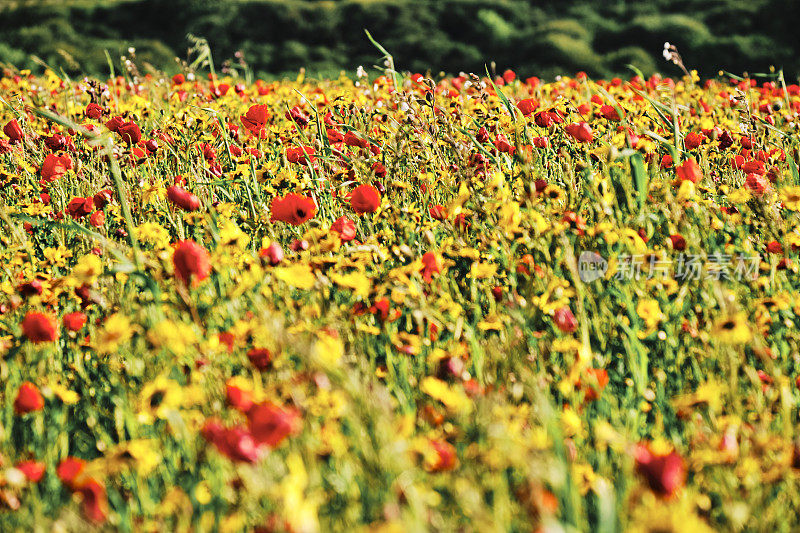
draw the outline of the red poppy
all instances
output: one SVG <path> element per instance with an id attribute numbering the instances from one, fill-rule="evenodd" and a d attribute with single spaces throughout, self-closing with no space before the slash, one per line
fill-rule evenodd
<path id="1" fill-rule="evenodd" d="M 528 98 L 517 102 L 516 107 L 522 112 L 525 117 L 533 113 L 539 106 L 539 102 L 532 98 Z"/>
<path id="2" fill-rule="evenodd" d="M 676 234 L 669 237 L 672 248 L 677 251 L 684 251 L 686 248 L 686 241 L 684 237 L 680 235 Z"/>
<path id="3" fill-rule="evenodd" d="M 66 210 L 67 212 L 72 218 L 77 220 L 86 216 L 92 212 L 94 208 L 94 204 L 93 197 L 74 197 L 68 204 Z"/>
<path id="4" fill-rule="evenodd" d="M 302 224 L 314 217 L 317 208 L 313 199 L 293 193 L 289 193 L 284 197 L 277 197 L 272 200 L 271 209 L 272 220 L 284 222 L 297 226 Z"/>
<path id="5" fill-rule="evenodd" d="M 14 404 L 14 409 L 16 414 L 20 415 L 41 410 L 44 406 L 44 400 L 38 388 L 32 383 L 28 382 L 24 382 L 19 389 Z"/>
<path id="6" fill-rule="evenodd" d="M 431 282 L 433 273 L 440 273 L 442 269 L 440 258 L 433 252 L 430 251 L 423 254 L 422 259 L 423 266 L 421 270 L 424 280 L 429 283 Z"/>
<path id="7" fill-rule="evenodd" d="M 649 446 L 640 444 L 636 447 L 634 454 L 637 470 L 645 479 L 651 489 L 657 494 L 664 497 L 671 497 L 684 483 L 686 472 L 686 468 L 683 460 L 677 452 L 673 451 L 667 454 L 657 454 L 652 451 Z"/>
<path id="8" fill-rule="evenodd" d="M 261 133 L 270 117 L 269 108 L 265 105 L 252 105 L 246 114 L 241 116 L 241 120 L 245 128 L 253 134 L 258 135 Z"/>
<path id="9" fill-rule="evenodd" d="M 766 174 L 766 168 L 765 164 L 761 161 L 755 160 L 744 162 L 741 166 L 741 168 L 745 173 L 762 175 Z"/>
<path id="10" fill-rule="evenodd" d="M 619 122 L 622 118 L 619 113 L 616 107 L 607 104 L 600 107 L 600 113 L 602 117 L 610 121 Z"/>
<path id="11" fill-rule="evenodd" d="M 247 357 L 253 366 L 260 370 L 265 370 L 269 368 L 272 361 L 272 354 L 267 348 L 252 348 L 247 353 Z"/>
<path id="12" fill-rule="evenodd" d="M 745 184 L 745 188 L 751 192 L 756 197 L 760 197 L 771 188 L 769 180 L 762 175 L 751 173 L 746 176 Z"/>
<path id="13" fill-rule="evenodd" d="M 555 311 L 554 318 L 554 323 L 559 330 L 565 333 L 573 333 L 577 328 L 577 321 L 571 310 L 568 306 L 564 306 Z"/>
<path id="14" fill-rule="evenodd" d="M 56 474 L 61 481 L 72 488 L 77 485 L 80 476 L 83 472 L 86 466 L 86 462 L 85 460 L 73 457 L 68 457 L 61 461 L 56 469 Z"/>
<path id="15" fill-rule="evenodd" d="M 167 188 L 167 197 L 169 201 L 181 209 L 188 212 L 196 211 L 200 206 L 200 201 L 197 196 L 185 190 L 184 188 L 177 185 L 174 185 Z"/>
<path id="16" fill-rule="evenodd" d="M 117 132 L 120 126 L 121 126 L 126 122 L 121 116 L 116 116 L 106 121 L 105 125 L 109 130 L 113 132 Z"/>
<path id="17" fill-rule="evenodd" d="M 584 399 L 588 402 L 597 400 L 609 381 L 608 373 L 605 369 L 589 368 L 585 372 L 586 376 L 584 378 L 579 384 L 579 389 L 585 389 Z"/>
<path id="18" fill-rule="evenodd" d="M 91 520 L 95 522 L 104 522 L 106 518 L 108 505 L 106 491 L 105 487 L 95 479 L 90 479 L 83 483 L 75 490 L 83 495 L 83 510 L 85 515 Z"/>
<path id="19" fill-rule="evenodd" d="M 185 284 L 188 284 L 193 276 L 196 283 L 207 278 L 211 270 L 209 254 L 204 248 L 195 242 L 190 240 L 185 240 L 178 243 L 173 256 L 173 262 L 176 277 Z"/>
<path id="20" fill-rule="evenodd" d="M 500 152 L 507 153 L 512 156 L 515 152 L 515 147 L 511 145 L 507 137 L 502 134 L 498 134 L 494 142 L 494 147 Z"/>
<path id="21" fill-rule="evenodd" d="M 346 145 L 361 148 L 367 148 L 369 145 L 369 141 L 360 137 L 352 131 L 348 131 L 344 136 L 343 140 Z"/>
<path id="22" fill-rule="evenodd" d="M 447 214 L 445 208 L 441 205 L 435 205 L 429 208 L 429 213 L 432 218 L 436 220 L 443 220 L 447 218 Z"/>
<path id="23" fill-rule="evenodd" d="M 211 443 L 222 453 L 232 460 L 251 463 L 255 463 L 260 457 L 259 445 L 247 429 L 238 426 L 230 428 L 225 428 L 217 419 L 212 419 L 207 421 L 201 431 L 204 438 Z"/>
<path id="24" fill-rule="evenodd" d="M 230 406 L 242 412 L 246 412 L 253 406 L 253 396 L 251 392 L 245 389 L 240 388 L 229 382 L 226 385 L 226 400 Z"/>
<path id="25" fill-rule="evenodd" d="M 703 176 L 702 170 L 698 164 L 694 159 L 688 159 L 676 168 L 676 174 L 679 180 L 687 180 L 695 183 L 700 180 Z"/>
<path id="26" fill-rule="evenodd" d="M 101 118 L 105 112 L 104 108 L 99 105 L 95 103 L 91 103 L 86 106 L 85 113 L 86 117 L 91 119 L 96 120 Z"/>
<path id="27" fill-rule="evenodd" d="M 13 119 L 4 126 L 3 131 L 9 138 L 12 144 L 19 142 L 23 139 L 23 131 L 16 119 Z"/>
<path id="28" fill-rule="evenodd" d="M 58 156 L 54 154 L 47 154 L 41 168 L 41 174 L 43 179 L 48 182 L 52 182 L 61 177 L 70 169 L 72 168 L 72 160 L 69 155 L 63 154 L 65 155 Z"/>
<path id="29" fill-rule="evenodd" d="M 20 470 L 31 483 L 38 483 L 43 478 L 46 468 L 44 463 L 32 460 L 19 462 L 16 466 L 16 469 Z"/>
<path id="30" fill-rule="evenodd" d="M 23 333 L 27 339 L 35 344 L 55 341 L 57 337 L 57 322 L 49 315 L 37 312 L 29 312 L 22 321 L 22 329 Z"/>
<path id="31" fill-rule="evenodd" d="M 370 306 L 369 311 L 374 315 L 381 321 L 384 321 L 388 318 L 390 309 L 390 301 L 386 298 L 382 298 L 375 301 L 373 305 Z"/>
<path id="32" fill-rule="evenodd" d="M 585 122 L 578 123 L 573 123 L 566 126 L 565 129 L 566 133 L 579 142 L 586 143 L 592 141 L 593 137 L 593 133 L 589 125 Z"/>
<path id="33" fill-rule="evenodd" d="M 84 326 L 87 320 L 87 316 L 81 312 L 75 312 L 64 315 L 62 322 L 68 331 L 76 332 L 81 330 Z"/>
<path id="34" fill-rule="evenodd" d="M 315 151 L 313 147 L 307 146 L 305 147 L 291 147 L 287 148 L 285 154 L 288 162 L 298 164 L 307 165 L 309 160 L 313 162 Z"/>
<path id="35" fill-rule="evenodd" d="M 348 242 L 354 239 L 356 234 L 356 224 L 345 216 L 341 216 L 332 224 L 330 230 L 338 233 L 342 242 Z"/>
<path id="36" fill-rule="evenodd" d="M 299 413 L 292 409 L 284 408 L 268 403 L 254 404 L 247 414 L 250 432 L 258 445 L 264 444 L 272 448 L 277 447 L 286 437 L 299 431 L 301 422 Z"/>
<path id="37" fill-rule="evenodd" d="M 344 135 L 337 130 L 332 128 L 327 128 L 327 135 L 328 139 L 331 144 L 339 143 L 344 141 Z"/>
<path id="38" fill-rule="evenodd" d="M 177 74 L 172 77 L 172 83 L 175 85 L 180 85 L 184 83 L 185 81 L 185 76 L 182 74 Z"/>
<path id="39" fill-rule="evenodd" d="M 430 443 L 436 452 L 436 456 L 429 468 L 430 471 L 435 472 L 439 472 L 451 470 L 455 468 L 457 463 L 457 457 L 455 447 L 451 444 L 442 440 L 431 440 Z"/>
<path id="40" fill-rule="evenodd" d="M 361 215 L 367 213 L 372 213 L 376 211 L 380 205 L 381 201 L 381 196 L 377 189 L 371 185 L 364 184 L 359 186 L 350 193 L 350 205 L 357 214 Z"/>
<path id="41" fill-rule="evenodd" d="M 294 122 L 300 126 L 304 127 L 310 122 L 310 117 L 301 110 L 299 106 L 294 106 L 291 110 L 286 113 L 286 118 Z"/>
<path id="42" fill-rule="evenodd" d="M 109 203 L 110 203 L 113 197 L 113 191 L 110 189 L 105 189 L 96 193 L 93 197 L 93 202 L 96 209 L 102 209 Z"/>
<path id="43" fill-rule="evenodd" d="M 687 149 L 691 150 L 697 148 L 704 142 L 705 136 L 694 132 L 691 132 L 684 137 L 684 143 Z"/>
<path id="44" fill-rule="evenodd" d="M 105 222 L 105 215 L 103 211 L 96 211 L 90 216 L 89 220 L 90 224 L 94 227 L 98 227 L 98 228 L 103 226 Z"/>

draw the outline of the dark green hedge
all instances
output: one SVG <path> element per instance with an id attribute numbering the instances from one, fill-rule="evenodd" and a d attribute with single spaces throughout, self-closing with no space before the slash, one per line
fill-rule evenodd
<path id="1" fill-rule="evenodd" d="M 689 68 L 696 68 L 704 75 L 713 75 L 720 69 L 756 72 L 782 66 L 791 78 L 800 73 L 799 2 L 793 0 L 652 0 L 643 3 L 620 0 L 493 0 L 342 0 L 338 1 L 262 0 L 167 0 L 85 1 L 77 2 L 27 2 L 0 9 L 0 61 L 22 66 L 34 66 L 29 56 L 34 53 L 49 64 L 72 73 L 107 73 L 106 48 L 116 58 L 131 46 L 136 47 L 138 62 L 146 61 L 168 71 L 175 69 L 174 56 L 185 57 L 189 33 L 207 38 L 218 63 L 240 50 L 257 74 L 290 72 L 304 66 L 313 73 L 330 73 L 374 64 L 378 54 L 362 32 L 366 27 L 394 56 L 399 68 L 412 71 L 483 72 L 485 64 L 495 60 L 499 69 L 514 68 L 521 74 L 547 76 L 584 70 L 597 77 L 626 72 L 626 65 L 632 62 L 647 73 L 656 69 L 673 72 L 660 56 L 665 40 L 677 44 Z"/>

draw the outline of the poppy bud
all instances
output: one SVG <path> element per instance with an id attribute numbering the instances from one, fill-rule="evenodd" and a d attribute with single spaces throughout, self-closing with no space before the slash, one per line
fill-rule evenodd
<path id="1" fill-rule="evenodd" d="M 16 119 L 13 119 L 4 126 L 3 131 L 9 138 L 12 144 L 21 141 L 23 138 L 23 131 Z"/>
<path id="2" fill-rule="evenodd" d="M 188 212 L 196 211 L 200 206 L 200 201 L 198 197 L 177 185 L 174 185 L 167 188 L 167 197 L 173 204 L 185 211 L 190 211 Z"/>

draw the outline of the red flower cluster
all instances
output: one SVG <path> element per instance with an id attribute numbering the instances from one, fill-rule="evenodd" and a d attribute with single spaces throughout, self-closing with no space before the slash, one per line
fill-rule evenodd
<path id="1" fill-rule="evenodd" d="M 236 461 L 253 463 L 259 460 L 268 448 L 276 448 L 286 437 L 299 431 L 301 422 L 299 413 L 293 409 L 280 407 L 267 402 L 255 404 L 247 393 L 238 388 L 229 386 L 227 392 L 230 403 L 244 412 L 248 420 L 247 426 L 224 427 L 218 419 L 211 419 L 206 422 L 202 430 L 204 438 L 230 459 Z"/>
<path id="2" fill-rule="evenodd" d="M 84 514 L 91 520 L 95 522 L 102 522 L 106 519 L 108 508 L 106 490 L 103 484 L 93 478 L 88 476 L 86 472 L 86 461 L 72 457 L 68 457 L 59 464 L 56 470 L 57 476 L 67 487 L 83 496 L 83 506 Z"/>

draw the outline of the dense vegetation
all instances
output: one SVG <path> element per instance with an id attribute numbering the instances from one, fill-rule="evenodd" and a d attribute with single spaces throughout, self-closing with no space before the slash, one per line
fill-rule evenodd
<path id="1" fill-rule="evenodd" d="M 174 57 L 185 57 L 188 33 L 207 38 L 219 61 L 231 58 L 240 49 L 246 62 L 261 76 L 305 69 L 314 74 L 331 74 L 374 62 L 374 51 L 362 30 L 366 28 L 395 55 L 399 65 L 412 71 L 483 72 L 485 63 L 495 60 L 499 69 L 509 68 L 546 77 L 583 70 L 595 76 L 627 72 L 626 65 L 632 62 L 647 74 L 657 69 L 669 70 L 659 55 L 664 41 L 675 43 L 690 65 L 709 77 L 721 68 L 734 72 L 763 72 L 772 65 L 783 68 L 794 77 L 800 70 L 795 24 L 800 17 L 800 6 L 793 0 L 657 0 L 646 2 L 607 1 L 515 0 L 343 0 L 339 1 L 257 0 L 160 0 L 88 1 L 8 1 L 0 10 L 0 61 L 36 67 L 31 54 L 68 73 L 108 73 L 105 49 L 116 59 L 134 45 L 139 59 L 169 70 Z"/>

